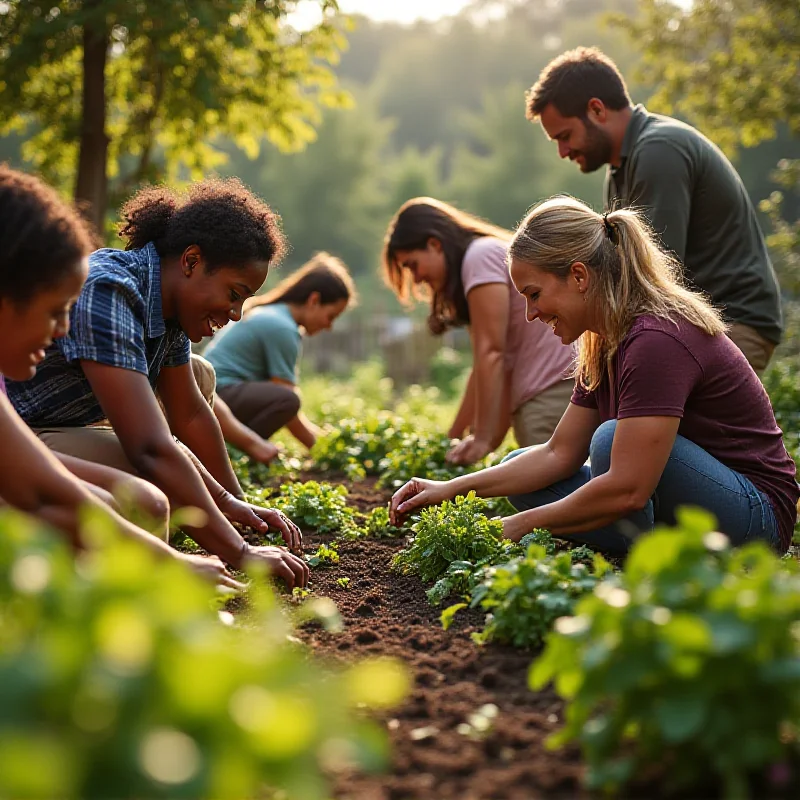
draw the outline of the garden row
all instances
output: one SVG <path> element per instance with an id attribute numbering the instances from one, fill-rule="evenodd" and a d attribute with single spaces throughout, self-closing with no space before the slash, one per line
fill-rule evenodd
<path id="1" fill-rule="evenodd" d="M 546 644 L 530 671 L 530 686 L 537 691 L 551 680 L 566 703 L 566 725 L 550 741 L 554 747 L 577 741 L 588 767 L 588 786 L 615 792 L 645 776 L 659 776 L 667 788 L 718 791 L 726 797 L 792 794 L 800 785 L 800 578 L 795 560 L 778 558 L 760 543 L 733 552 L 724 536 L 713 532 L 713 521 L 700 511 L 684 511 L 679 529 L 658 531 L 640 539 L 621 571 L 584 547 L 569 549 L 543 531 L 534 531 L 517 544 L 502 539 L 502 521 L 488 517 L 487 503 L 471 495 L 424 510 L 414 520 L 406 546 L 391 560 L 394 571 L 416 576 L 426 585 L 428 601 L 437 606 L 450 597 L 459 601 L 442 611 L 441 622 L 446 629 L 460 610 L 469 607 L 485 614 L 482 629 L 472 635 L 477 645 L 499 643 L 534 649 Z M 385 508 L 374 509 L 360 526 L 358 512 L 348 507 L 345 488 L 312 482 L 283 485 L 277 493 L 262 490 L 261 497 L 291 515 L 302 527 L 352 538 L 400 536 L 407 532 L 389 527 Z M 310 558 L 319 564 L 320 550 Z"/>

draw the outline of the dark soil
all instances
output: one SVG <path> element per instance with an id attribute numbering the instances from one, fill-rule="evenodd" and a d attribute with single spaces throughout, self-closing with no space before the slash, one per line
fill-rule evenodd
<path id="1" fill-rule="evenodd" d="M 400 576 L 390 570 L 391 557 L 403 546 L 402 540 L 339 540 L 340 565 L 312 572 L 313 594 L 334 598 L 345 624 L 343 633 L 329 633 L 315 626 L 298 632 L 318 657 L 340 661 L 372 655 L 389 655 L 402 659 L 411 669 L 415 685 L 405 703 L 384 718 L 393 750 L 389 774 L 375 776 L 347 775 L 336 778 L 333 796 L 350 800 L 456 800 L 584 797 L 579 783 L 583 769 L 575 749 L 554 753 L 544 748 L 547 735 L 559 727 L 564 704 L 550 691 L 534 693 L 527 689 L 527 673 L 533 654 L 509 648 L 479 648 L 470 640 L 470 632 L 480 629 L 482 618 L 477 612 L 462 611 L 446 633 L 438 622 L 441 609 L 429 606 L 419 579 Z M 456 729 L 484 704 L 495 704 L 499 712 L 487 734 L 473 736 Z M 364 512 L 386 502 L 390 494 L 373 489 L 371 483 L 352 486 L 348 502 Z M 306 535 L 307 549 L 337 539 L 333 536 Z M 338 587 L 336 579 L 350 577 L 348 588 Z"/>

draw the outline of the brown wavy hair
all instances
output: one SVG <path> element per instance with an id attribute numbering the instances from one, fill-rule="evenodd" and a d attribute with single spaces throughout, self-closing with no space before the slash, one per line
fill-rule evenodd
<path id="1" fill-rule="evenodd" d="M 511 232 L 454 207 L 447 203 L 428 197 L 417 197 L 406 202 L 392 219 L 385 235 L 382 256 L 382 270 L 385 281 L 404 305 L 409 306 L 416 300 L 430 300 L 429 328 L 435 334 L 440 334 L 449 328 L 469 324 L 469 311 L 461 274 L 462 263 L 468 246 L 477 238 L 489 236 L 508 242 L 511 237 Z M 431 237 L 441 242 L 446 261 L 447 279 L 445 290 L 431 294 L 428 287 L 414 285 L 411 273 L 400 264 L 396 256 L 397 251 L 425 249 Z"/>
<path id="2" fill-rule="evenodd" d="M 342 261 L 326 252 L 319 252 L 303 265 L 268 292 L 247 300 L 244 307 L 246 313 L 258 307 L 277 303 L 304 304 L 313 292 L 319 293 L 321 304 L 326 305 L 346 300 L 348 309 L 357 304 L 358 298 L 356 287 L 347 267 Z"/>

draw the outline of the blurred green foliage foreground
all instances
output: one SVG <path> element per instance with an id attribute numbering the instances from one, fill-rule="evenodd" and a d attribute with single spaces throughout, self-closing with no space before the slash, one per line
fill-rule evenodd
<path id="1" fill-rule="evenodd" d="M 106 518 L 87 518 L 83 535 L 96 545 L 76 557 L 60 539 L 14 511 L 0 513 L 0 798 L 232 798 L 257 797 L 327 798 L 323 772 L 352 767 L 381 768 L 387 752 L 383 734 L 360 710 L 395 704 L 405 693 L 408 677 L 396 663 L 383 660 L 365 661 L 337 674 L 321 669 L 290 636 L 289 616 L 265 582 L 252 575 L 247 612 L 236 618 L 221 608 L 217 591 L 175 563 L 159 559 L 132 543 L 118 540 Z M 334 604 L 321 599 L 320 621 L 336 616 Z"/>

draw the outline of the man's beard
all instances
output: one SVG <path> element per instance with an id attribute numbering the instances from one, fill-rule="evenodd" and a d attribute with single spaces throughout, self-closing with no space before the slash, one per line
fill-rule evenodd
<path id="1" fill-rule="evenodd" d="M 577 153 L 584 158 L 584 164 L 578 166 L 583 173 L 591 173 L 610 162 L 612 154 L 612 144 L 610 135 L 598 127 L 587 118 L 584 122 L 586 135 L 584 148 Z"/>

